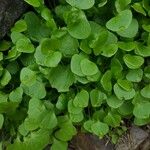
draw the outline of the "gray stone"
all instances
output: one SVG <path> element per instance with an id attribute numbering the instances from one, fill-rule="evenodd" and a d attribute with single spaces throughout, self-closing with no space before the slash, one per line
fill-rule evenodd
<path id="1" fill-rule="evenodd" d="M 115 150 L 137 150 L 141 145 L 148 137 L 149 136 L 147 132 L 144 130 L 138 127 L 134 126 L 133 126 L 126 135 L 123 135 L 123 138 L 122 136 L 116 146 Z M 145 149 L 141 149 L 139 150 L 143 150 Z M 146 144 L 148 144 L 147 142 Z M 147 150 L 146 148 L 145 150 Z"/>
<path id="2" fill-rule="evenodd" d="M 26 10 L 28 6 L 26 5 L 28 4 L 25 4 L 24 0 L 0 0 L 0 39 L 4 37 L 14 23 Z"/>

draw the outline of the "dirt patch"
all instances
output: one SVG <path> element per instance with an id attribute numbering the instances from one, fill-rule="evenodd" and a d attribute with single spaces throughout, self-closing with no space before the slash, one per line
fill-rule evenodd
<path id="1" fill-rule="evenodd" d="M 96 136 L 90 134 L 82 133 L 77 134 L 72 140 L 69 145 L 69 150 L 150 150 L 150 129 L 148 126 L 145 128 L 141 128 L 134 126 L 132 126 L 128 131 L 127 133 L 126 133 L 121 137 L 116 145 L 111 144 L 111 142 L 107 139 L 100 139 Z"/>

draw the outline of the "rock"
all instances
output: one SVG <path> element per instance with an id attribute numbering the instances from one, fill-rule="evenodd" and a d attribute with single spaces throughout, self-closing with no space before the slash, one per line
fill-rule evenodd
<path id="1" fill-rule="evenodd" d="M 0 39 L 2 39 L 6 34 L 17 19 L 26 11 L 28 6 L 27 5 L 24 1 L 25 0 L 0 0 Z"/>
<path id="2" fill-rule="evenodd" d="M 114 146 L 109 142 L 107 141 L 109 140 L 103 139 L 102 140 L 100 139 L 96 136 L 90 134 L 80 133 L 79 134 L 75 136 L 72 140 L 69 145 L 69 150 L 113 150 L 114 148 Z"/>
<path id="3" fill-rule="evenodd" d="M 141 145 L 148 137 L 149 136 L 147 132 L 144 130 L 138 127 L 134 126 L 133 126 L 126 135 L 123 135 L 123 138 L 122 136 L 117 144 L 115 149 L 118 150 L 137 150 Z M 142 150 L 144 149 L 139 149 Z"/>

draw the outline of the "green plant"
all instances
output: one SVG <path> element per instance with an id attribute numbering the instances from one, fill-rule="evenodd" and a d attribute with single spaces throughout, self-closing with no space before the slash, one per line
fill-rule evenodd
<path id="1" fill-rule="evenodd" d="M 11 41 L 0 41 L 0 59 L 1 63 L 0 68 L 0 110 L 1 146 L 9 150 L 41 150 L 49 144 L 52 144 L 51 150 L 67 150 L 68 143 L 79 130 L 83 132 L 89 132 L 102 138 L 107 134 L 111 137 L 114 144 L 118 138 L 126 129 L 125 127 L 126 123 L 124 120 L 129 120 L 130 122 L 140 126 L 150 123 L 150 63 L 149 59 L 150 53 L 150 4 L 149 0 L 84 0 L 60 0 L 59 5 L 51 10 L 46 7 L 43 0 L 24 0 L 34 7 L 34 11 L 27 12 L 21 19 L 16 22 L 10 33 Z"/>

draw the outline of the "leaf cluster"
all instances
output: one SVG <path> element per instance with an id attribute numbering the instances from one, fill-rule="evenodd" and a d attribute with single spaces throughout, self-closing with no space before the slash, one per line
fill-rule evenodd
<path id="1" fill-rule="evenodd" d="M 44 0 L 23 0 L 33 7 L 34 11 L 27 12 L 13 26 L 9 35 L 10 40 L 4 40 L 0 41 L 0 126 L 1 130 L 5 136 L 1 138 L 1 148 L 9 150 L 41 150 L 50 144 L 52 150 L 66 150 L 69 142 L 78 131 L 89 132 L 96 135 L 101 138 L 108 134 L 112 139 L 112 142 L 116 142 L 117 138 L 125 131 L 126 121 L 142 126 L 150 123 L 150 63 L 149 59 L 150 55 L 150 4 L 149 0 L 84 0 L 60 0 L 59 5 L 52 9 L 48 9 L 44 3 Z"/>

